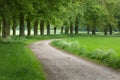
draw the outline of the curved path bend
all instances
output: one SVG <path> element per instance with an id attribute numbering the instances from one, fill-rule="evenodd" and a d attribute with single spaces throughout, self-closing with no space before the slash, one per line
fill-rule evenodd
<path id="1" fill-rule="evenodd" d="M 80 58 L 74 56 L 66 53 L 50 46 L 49 43 L 53 40 L 44 40 L 46 41 L 42 41 L 31 44 L 30 47 L 34 53 L 35 53 L 37 57 L 43 65 L 47 78 L 47 80 L 120 80 L 120 73 L 108 68 L 95 64 L 89 61 L 84 60 Z"/>

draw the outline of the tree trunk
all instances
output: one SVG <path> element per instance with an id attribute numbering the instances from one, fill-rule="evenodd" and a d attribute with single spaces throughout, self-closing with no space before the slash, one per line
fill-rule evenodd
<path id="1" fill-rule="evenodd" d="M 119 27 L 119 36 L 120 34 L 120 25 Z"/>
<path id="2" fill-rule="evenodd" d="M 2 17 L 2 37 L 5 38 L 7 37 L 7 32 L 6 27 L 7 21 L 5 17 Z"/>
<path id="3" fill-rule="evenodd" d="M 63 34 L 63 30 L 64 30 L 62 25 L 61 30 L 61 34 Z"/>
<path id="4" fill-rule="evenodd" d="M 16 31 L 17 23 L 15 18 L 13 18 L 13 28 L 12 26 L 13 32 L 13 36 L 16 36 Z"/>
<path id="5" fill-rule="evenodd" d="M 120 33 L 120 20 L 118 23 L 119 35 Z"/>
<path id="6" fill-rule="evenodd" d="M 78 19 L 76 19 L 75 26 L 75 34 L 78 34 L 79 30 L 79 24 Z"/>
<path id="7" fill-rule="evenodd" d="M 109 30 L 109 34 L 112 35 L 112 33 L 113 33 L 111 24 L 108 24 Z"/>
<path id="8" fill-rule="evenodd" d="M 90 26 L 88 24 L 87 29 L 87 33 L 89 36 L 90 32 Z"/>
<path id="9" fill-rule="evenodd" d="M 24 15 L 22 14 L 20 14 L 20 32 L 19 36 L 21 37 L 25 36 L 25 32 L 24 25 Z"/>
<path id="10" fill-rule="evenodd" d="M 2 24 L 0 20 L 0 38 L 2 34 L 1 33 L 2 28 L 1 24 Z"/>
<path id="11" fill-rule="evenodd" d="M 35 20 L 34 23 L 34 34 L 35 36 L 38 35 L 38 20 Z"/>
<path id="12" fill-rule="evenodd" d="M 10 36 L 10 19 L 6 19 L 8 20 L 7 23 L 7 36 Z"/>
<path id="13" fill-rule="evenodd" d="M 113 26 L 109 25 L 109 34 L 112 35 L 113 33 L 112 27 Z"/>
<path id="14" fill-rule="evenodd" d="M 94 24 L 92 30 L 92 35 L 96 35 L 96 22 L 94 20 Z"/>
<path id="15" fill-rule="evenodd" d="M 47 35 L 50 35 L 50 23 L 48 21 L 47 26 Z"/>
<path id="16" fill-rule="evenodd" d="M 43 19 L 40 23 L 40 34 L 43 35 L 44 35 L 44 21 Z"/>
<path id="17" fill-rule="evenodd" d="M 10 34 L 10 23 L 8 18 L 6 17 L 2 17 L 2 37 L 5 38 L 9 36 Z"/>
<path id="18" fill-rule="evenodd" d="M 107 36 L 107 27 L 105 27 L 104 30 L 104 35 Z"/>
<path id="19" fill-rule="evenodd" d="M 69 34 L 69 27 L 65 27 L 65 34 Z"/>
<path id="20" fill-rule="evenodd" d="M 92 30 L 92 35 L 96 35 L 96 27 L 94 26 Z"/>
<path id="21" fill-rule="evenodd" d="M 31 34 L 31 22 L 29 18 L 27 21 L 27 35 L 30 36 Z"/>
<path id="22" fill-rule="evenodd" d="M 58 28 L 54 27 L 54 34 L 56 34 L 57 29 Z"/>
<path id="23" fill-rule="evenodd" d="M 73 23 L 71 21 L 70 26 L 70 34 L 73 34 Z"/>

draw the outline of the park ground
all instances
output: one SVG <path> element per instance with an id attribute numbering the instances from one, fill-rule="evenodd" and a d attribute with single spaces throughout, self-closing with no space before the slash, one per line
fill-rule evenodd
<path id="1" fill-rule="evenodd" d="M 44 73 L 42 64 L 41 64 L 33 53 L 28 47 L 28 45 L 34 42 L 42 40 L 51 39 L 59 39 L 64 38 L 64 39 L 57 41 L 52 42 L 52 45 L 56 46 L 58 48 L 65 50 L 78 56 L 81 56 L 87 58 L 92 59 L 97 62 L 104 64 L 113 68 L 115 68 L 120 69 L 120 65 L 119 63 L 120 59 L 119 42 L 120 38 L 118 36 L 114 37 L 116 36 L 109 37 L 111 36 L 103 37 L 105 36 L 97 36 L 79 35 L 53 35 L 49 36 L 40 36 L 19 38 L 20 37 L 10 37 L 6 39 L 2 40 L 1 38 L 0 43 L 0 66 L 0 79 L 3 80 L 34 80 L 32 79 L 39 80 L 45 80 L 45 73 Z"/>

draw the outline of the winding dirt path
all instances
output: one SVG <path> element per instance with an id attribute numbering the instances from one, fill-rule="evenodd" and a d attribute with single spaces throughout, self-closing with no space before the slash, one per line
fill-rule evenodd
<path id="1" fill-rule="evenodd" d="M 84 60 L 69 54 L 67 54 L 64 52 L 56 49 L 50 46 L 49 43 L 52 41 L 50 40 L 45 40 L 47 41 L 42 41 L 31 44 L 30 47 L 34 53 L 35 53 L 37 57 L 42 63 L 44 67 L 45 72 L 47 76 L 47 80 L 120 80 L 120 73 L 107 68 L 93 63 L 89 61 Z"/>

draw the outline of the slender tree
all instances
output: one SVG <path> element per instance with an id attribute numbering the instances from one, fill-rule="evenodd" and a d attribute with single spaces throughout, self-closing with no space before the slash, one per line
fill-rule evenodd
<path id="1" fill-rule="evenodd" d="M 34 35 L 38 35 L 38 20 L 36 20 L 38 19 L 34 20 Z"/>
<path id="2" fill-rule="evenodd" d="M 47 22 L 47 35 L 50 35 L 50 24 L 51 23 Z"/>
<path id="3" fill-rule="evenodd" d="M 44 27 L 45 23 L 44 25 L 44 20 L 41 20 L 40 25 L 40 34 L 43 35 L 44 35 Z"/>

